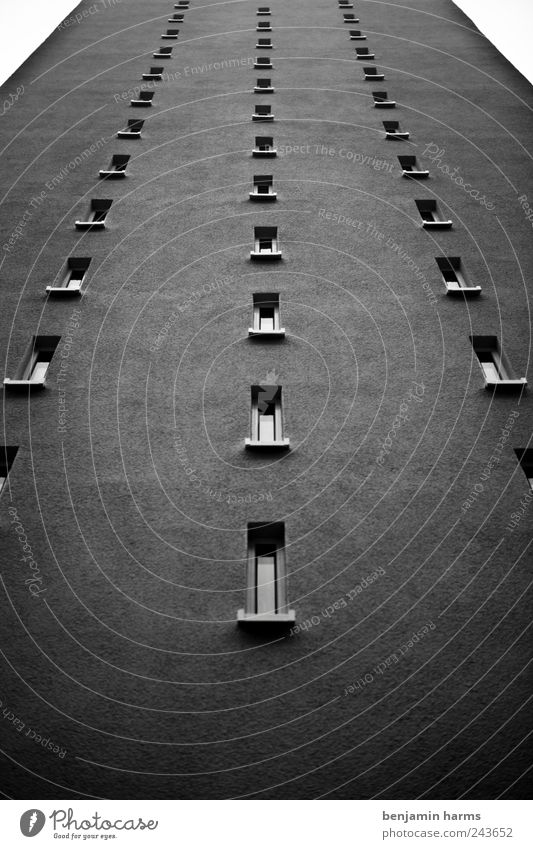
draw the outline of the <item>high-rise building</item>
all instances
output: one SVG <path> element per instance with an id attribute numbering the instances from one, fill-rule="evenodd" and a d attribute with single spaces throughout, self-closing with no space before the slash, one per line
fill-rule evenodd
<path id="1" fill-rule="evenodd" d="M 3 87 L 1 326 L 4 385 L 0 512 L 2 527 L 2 685 L 4 793 L 16 798 L 521 798 L 530 764 L 527 737 L 533 460 L 529 393 L 532 190 L 530 161 L 531 87 L 449 0 L 369 2 L 270 0 L 268 7 L 247 2 L 83 1 Z"/>

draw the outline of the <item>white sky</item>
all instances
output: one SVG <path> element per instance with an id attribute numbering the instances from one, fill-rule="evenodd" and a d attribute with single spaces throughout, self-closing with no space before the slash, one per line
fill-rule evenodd
<path id="1" fill-rule="evenodd" d="M 0 0 L 0 84 L 6 80 L 72 10 L 77 4 L 77 0 Z M 533 26 L 533 0 L 465 0 L 455 0 L 456 4 L 475 22 L 478 27 L 533 84 L 533 52 L 531 45 Z M 432 7 L 428 1 L 428 11 Z M 404 0 L 406 6 L 410 0 Z"/>

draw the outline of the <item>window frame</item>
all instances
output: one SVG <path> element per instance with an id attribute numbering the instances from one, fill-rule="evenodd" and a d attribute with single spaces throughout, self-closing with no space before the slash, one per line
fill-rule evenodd
<path id="1" fill-rule="evenodd" d="M 247 526 L 245 607 L 238 610 L 237 620 L 240 625 L 251 624 L 289 625 L 295 623 L 295 611 L 289 607 L 287 569 L 285 551 L 285 528 L 283 522 L 262 523 L 258 522 L 249 522 Z M 260 587 L 265 585 L 259 582 L 259 558 L 273 558 L 273 588 L 263 592 L 260 599 Z M 268 597 L 274 598 L 273 606 L 269 610 Z M 266 606 L 267 610 L 260 610 Z"/>

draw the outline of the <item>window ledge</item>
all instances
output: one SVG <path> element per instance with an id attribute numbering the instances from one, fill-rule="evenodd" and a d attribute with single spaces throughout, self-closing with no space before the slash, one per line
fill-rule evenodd
<path id="1" fill-rule="evenodd" d="M 174 35 L 163 34 L 162 33 L 160 37 L 165 40 L 178 40 L 178 35 Z"/>
<path id="2" fill-rule="evenodd" d="M 270 32 L 272 31 L 272 27 L 271 26 L 265 27 L 261 27 L 257 26 L 256 28 L 256 32 Z"/>
<path id="3" fill-rule="evenodd" d="M 360 19 L 356 18 L 351 18 L 353 19 L 345 20 L 344 19 L 344 23 L 347 24 L 351 25 L 355 24 L 360 23 Z M 343 8 L 347 8 L 349 7 L 345 7 Z"/>
<path id="4" fill-rule="evenodd" d="M 363 78 L 367 81 L 381 81 L 385 80 L 385 75 L 383 74 L 375 74 L 371 75 L 369 74 L 365 74 Z M 371 57 L 362 57 L 365 58 L 373 58 L 373 56 Z"/>
<path id="5" fill-rule="evenodd" d="M 279 337 L 285 337 L 285 328 L 281 328 L 276 330 L 264 330 L 249 328 L 248 331 L 249 336 Z"/>
<path id="6" fill-rule="evenodd" d="M 141 138 L 141 131 L 128 131 L 124 130 L 117 133 L 117 138 L 128 139 L 130 138 L 135 139 Z"/>
<path id="7" fill-rule="evenodd" d="M 423 229 L 450 229 L 453 225 L 453 221 L 449 220 L 437 221 L 424 221 L 422 225 Z"/>
<path id="8" fill-rule="evenodd" d="M 143 73 L 142 75 L 142 79 L 148 81 L 158 81 L 162 80 L 162 74 L 158 73 L 153 74 L 149 73 Z"/>
<path id="9" fill-rule="evenodd" d="M 269 115 L 260 115 L 256 113 L 253 113 L 252 118 L 253 121 L 258 122 L 271 122 L 275 119 L 273 114 Z"/>
<path id="10" fill-rule="evenodd" d="M 288 437 L 281 440 L 265 441 L 261 441 L 249 438 L 245 438 L 245 448 L 250 449 L 290 449 L 290 441 Z"/>
<path id="11" fill-rule="evenodd" d="M 122 179 L 127 176 L 126 171 L 108 170 L 99 170 L 99 178 L 112 179 Z"/>
<path id="12" fill-rule="evenodd" d="M 356 55 L 356 60 L 361 61 L 371 61 L 375 60 L 375 54 L 373 53 L 366 53 L 368 54 L 360 55 Z"/>
<path id="13" fill-rule="evenodd" d="M 445 281 L 448 296 L 449 295 L 478 295 L 482 292 L 482 287 L 480 286 L 463 287 L 456 283 Z"/>
<path id="14" fill-rule="evenodd" d="M 396 106 L 396 102 L 391 100 L 386 100 L 388 101 L 380 101 L 374 102 L 374 107 L 377 108 L 393 108 Z"/>
<path id="15" fill-rule="evenodd" d="M 152 101 L 150 100 L 133 99 L 129 102 L 132 107 L 151 107 L 152 105 Z"/>
<path id="16" fill-rule="evenodd" d="M 359 35 L 357 36 L 351 35 L 350 38 L 350 40 L 366 40 L 367 38 L 367 37 L 363 35 Z M 352 23 L 354 22 L 349 22 Z"/>
<path id="17" fill-rule="evenodd" d="M 172 54 L 154 52 L 153 54 L 153 58 L 162 59 L 170 59 L 172 58 Z"/>
<path id="18" fill-rule="evenodd" d="M 260 193 L 252 191 L 248 193 L 250 200 L 264 202 L 272 202 L 277 200 L 277 192 L 264 193 Z"/>
<path id="19" fill-rule="evenodd" d="M 289 609 L 288 613 L 254 614 L 246 613 L 244 609 L 239 609 L 237 616 L 237 622 L 240 624 L 278 624 L 291 625 L 295 624 L 296 619 L 295 610 Z"/>
<path id="20" fill-rule="evenodd" d="M 407 178 L 420 179 L 424 179 L 429 177 L 429 170 L 402 170 L 402 176 Z"/>
<path id="21" fill-rule="evenodd" d="M 256 43 L 255 48 L 259 50 L 264 49 L 270 50 L 273 49 L 273 45 L 271 44 L 267 45 Z"/>
<path id="22" fill-rule="evenodd" d="M 45 378 L 35 380 L 23 379 L 14 379 L 4 378 L 4 386 L 9 387 L 22 387 L 26 386 L 45 387 Z"/>
<path id="23" fill-rule="evenodd" d="M 81 284 L 73 286 L 58 287 L 48 286 L 46 288 L 46 292 L 52 295 L 70 296 L 74 295 L 78 295 L 82 294 Z"/>
<path id="24" fill-rule="evenodd" d="M 269 64 L 263 63 L 259 63 L 255 62 L 253 67 L 255 68 L 253 69 L 267 69 L 271 70 L 275 68 L 274 67 L 270 62 Z"/>
<path id="25" fill-rule="evenodd" d="M 409 140 L 409 132 L 385 132 L 385 139 L 400 140 Z"/>
<path id="26" fill-rule="evenodd" d="M 277 149 L 263 150 L 256 148 L 252 149 L 252 155 L 255 157 L 271 158 L 277 156 Z"/>
<path id="27" fill-rule="evenodd" d="M 250 251 L 250 258 L 253 260 L 268 260 L 266 261 L 275 260 L 281 260 L 282 256 L 282 251 L 269 251 L 271 252 L 263 251 Z"/>
<path id="28" fill-rule="evenodd" d="M 253 91 L 255 92 L 253 93 L 258 93 L 273 94 L 275 90 L 272 86 L 268 87 L 261 87 L 255 86 Z"/>
<path id="29" fill-rule="evenodd" d="M 105 229 L 105 222 L 101 221 L 90 221 L 76 220 L 75 225 L 76 229 L 83 230 L 87 230 L 91 229 L 98 230 Z"/>
<path id="30" fill-rule="evenodd" d="M 502 388 L 506 387 L 511 388 L 518 388 L 527 386 L 527 378 L 520 378 L 518 379 L 500 379 L 492 381 L 485 380 L 485 388 L 496 388 L 500 387 Z"/>

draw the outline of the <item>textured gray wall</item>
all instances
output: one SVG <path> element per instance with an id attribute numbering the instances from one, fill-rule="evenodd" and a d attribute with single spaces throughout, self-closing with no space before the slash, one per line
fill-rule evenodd
<path id="1" fill-rule="evenodd" d="M 62 334 L 45 392 L 4 396 L 3 442 L 21 446 L 0 504 L 4 549 L 2 575 L 4 793 L 18 798 L 123 797 L 390 798 L 523 796 L 525 717 L 529 563 L 532 508 L 512 531 L 507 526 L 529 490 L 512 448 L 526 446 L 532 429 L 530 398 L 486 394 L 468 334 L 497 333 L 519 377 L 528 373 L 531 230 L 516 197 L 532 192 L 525 146 L 531 134 L 530 87 L 448 0 L 358 3 L 361 25 L 388 79 L 382 84 L 366 83 L 335 1 L 271 0 L 275 95 L 253 95 L 256 2 L 192 3 L 166 71 L 174 77 L 156 86 L 153 109 L 133 110 L 126 95 L 150 66 L 173 3 L 123 0 L 90 15 L 54 33 L 3 90 L 2 100 L 19 84 L 25 91 L 6 112 L 2 170 L 3 200 L 1 341 L 6 376 L 11 376 L 33 333 Z M 300 626 L 293 634 L 249 633 L 236 628 L 236 610 L 243 604 L 247 521 L 285 521 L 290 601 Z M 270 458 L 245 453 L 251 383 L 269 382 L 268 372 L 280 374 L 291 453 Z M 280 291 L 285 342 L 249 341 L 253 291 Z M 43 294 L 68 256 L 92 256 L 86 293 L 80 301 L 46 300 Z M 434 256 L 459 255 L 483 295 L 470 302 L 447 298 Z M 276 266 L 248 262 L 254 224 L 276 223 L 285 257 Z M 421 229 L 414 198 L 437 197 L 456 225 L 451 231 L 429 234 Z M 73 227 L 93 197 L 114 198 L 105 233 L 79 233 Z M 273 173 L 279 201 L 267 208 L 247 201 L 253 173 Z M 488 210 L 422 154 L 430 146 L 491 204 Z M 414 151 L 432 172 L 424 184 L 402 179 L 396 156 Z M 266 164 L 249 156 L 255 135 L 271 132 L 284 155 Z M 114 153 L 131 153 L 127 180 L 102 183 L 97 174 Z M 117 140 L 114 133 L 133 116 L 146 119 L 142 141 Z M 24 532 L 40 572 L 39 596 L 28 589 L 32 573 L 16 535 Z M 383 119 L 399 119 L 412 136 L 406 144 L 384 140 Z M 195 471 L 215 495 L 195 489 L 176 453 L 176 439 Z M 384 87 L 398 102 L 395 112 L 373 109 L 370 91 Z M 271 102 L 277 119 L 271 125 L 251 123 L 253 106 Z M 399 411 L 404 415 L 382 465 L 375 461 Z M 519 413 L 499 452 L 498 440 L 512 410 Z M 460 507 L 477 485 L 484 489 L 467 511 Z M 61 747 L 56 754 L 38 744 L 35 733 Z M 482 471 L 495 452 L 500 460 L 484 480 Z M 26 211 L 26 224 L 12 246 L 8 242 Z M 74 163 L 92 143 L 99 149 Z M 46 187 L 64 169 L 59 186 Z"/>

